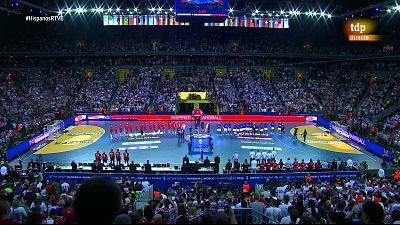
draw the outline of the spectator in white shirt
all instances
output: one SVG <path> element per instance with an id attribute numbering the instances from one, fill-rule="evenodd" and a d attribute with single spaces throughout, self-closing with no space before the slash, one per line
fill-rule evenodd
<path id="1" fill-rule="evenodd" d="M 290 216 L 289 215 L 289 213 L 288 208 L 292 205 L 288 202 L 290 201 L 290 197 L 289 196 L 285 194 L 283 200 L 282 204 L 278 207 L 280 208 L 282 213 L 282 217 Z"/>
<path id="2" fill-rule="evenodd" d="M 280 224 L 299 224 L 300 220 L 299 218 L 299 214 L 297 210 L 292 206 L 288 207 L 289 215 L 281 219 Z"/>
<path id="3" fill-rule="evenodd" d="M 65 181 L 61 184 L 61 188 L 63 193 L 67 193 L 69 191 L 70 187 L 70 185 Z"/>
<path id="4" fill-rule="evenodd" d="M 6 165 L 3 164 L 0 169 L 0 172 L 3 177 L 8 175 L 8 167 L 7 169 Z"/>
<path id="5" fill-rule="evenodd" d="M 347 162 L 347 165 L 350 170 L 352 169 L 354 164 L 352 158 L 351 160 L 350 156 Z"/>
<path id="6" fill-rule="evenodd" d="M 22 207 L 19 200 L 18 199 L 14 199 L 12 205 L 10 214 L 10 218 L 17 221 L 22 223 L 25 218 L 27 218 L 27 213 L 24 207 Z"/>
<path id="7" fill-rule="evenodd" d="M 277 202 L 278 202 L 276 197 L 273 197 L 271 201 L 271 203 L 270 207 L 266 209 L 264 214 L 270 219 L 269 222 L 269 224 L 278 224 L 280 220 L 281 222 L 282 216 L 282 212 L 280 208 L 278 208 Z"/>
<path id="8" fill-rule="evenodd" d="M 254 159 L 251 161 L 251 173 L 257 173 L 258 167 L 257 161 Z"/>
<path id="9" fill-rule="evenodd" d="M 289 157 L 285 163 L 286 170 L 290 170 L 292 165 L 290 158 Z"/>

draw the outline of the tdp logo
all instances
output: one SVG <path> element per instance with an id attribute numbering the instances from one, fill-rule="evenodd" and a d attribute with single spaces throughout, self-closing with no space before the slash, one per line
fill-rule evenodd
<path id="1" fill-rule="evenodd" d="M 365 25 L 358 23 L 355 24 L 351 23 L 350 28 L 352 32 L 357 32 L 361 34 L 363 34 L 366 30 L 366 25 Z"/>
<path id="2" fill-rule="evenodd" d="M 349 41 L 378 41 L 381 39 L 379 35 L 374 34 L 374 32 L 377 26 L 377 22 L 370 19 L 360 18 L 353 18 L 355 19 L 346 20 L 344 23 L 344 31 Z"/>

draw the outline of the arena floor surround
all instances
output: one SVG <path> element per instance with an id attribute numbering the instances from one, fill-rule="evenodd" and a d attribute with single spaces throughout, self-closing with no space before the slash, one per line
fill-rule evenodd
<path id="1" fill-rule="evenodd" d="M 148 129 L 144 137 L 134 133 L 128 137 L 112 138 L 108 127 L 126 123 L 129 121 L 79 121 L 64 134 L 35 152 L 31 150 L 22 157 L 25 163 L 32 159 L 36 160 L 39 156 L 45 161 L 64 163 L 69 163 L 73 160 L 77 162 L 93 162 L 96 151 L 109 153 L 110 149 L 123 151 L 127 149 L 130 154 L 130 161 L 134 160 L 137 163 L 145 163 L 148 159 L 152 163 L 168 163 L 181 164 L 184 155 L 188 155 L 191 161 L 199 160 L 202 156 L 198 153 L 188 154 L 189 126 L 194 127 L 194 121 L 186 121 L 185 141 L 178 141 L 178 134 L 154 133 L 150 134 Z M 217 122 L 210 122 L 211 134 L 214 144 L 214 149 L 212 153 L 206 154 L 202 157 L 208 156 L 212 162 L 216 155 L 220 156 L 222 165 L 225 165 L 235 152 L 239 153 L 239 158 L 241 162 L 249 158 L 249 153 L 253 149 L 257 152 L 277 150 L 277 159 L 296 159 L 300 162 L 303 158 L 307 162 L 311 159 L 329 161 L 341 159 L 346 160 L 350 157 L 356 164 L 366 160 L 370 169 L 380 169 L 381 159 L 360 148 L 355 149 L 354 144 L 343 141 L 329 134 L 324 128 L 320 128 L 314 122 L 286 122 L 285 135 L 278 134 L 275 128 L 275 134 L 271 134 L 271 128 L 269 134 L 245 135 L 225 135 L 217 134 Z M 305 128 L 308 132 L 307 139 L 304 144 L 301 134 Z M 294 127 L 298 127 L 298 140 L 293 140 Z M 242 123 L 231 120 L 230 124 Z M 227 123 L 225 120 L 222 124 Z"/>

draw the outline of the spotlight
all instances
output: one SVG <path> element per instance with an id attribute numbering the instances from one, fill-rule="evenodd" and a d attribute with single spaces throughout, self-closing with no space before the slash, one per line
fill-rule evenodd
<path id="1" fill-rule="evenodd" d="M 108 10 L 108 12 L 112 12 L 112 8 L 108 8 L 107 12 Z"/>
<path id="2" fill-rule="evenodd" d="M 75 11 L 79 14 L 83 13 L 84 11 L 84 9 L 82 7 L 78 7 Z"/>
<path id="3" fill-rule="evenodd" d="M 332 18 L 332 15 L 330 14 L 326 15 L 329 17 L 327 18 Z"/>
<path id="4" fill-rule="evenodd" d="M 313 13 L 312 11 L 312 15 L 315 16 L 318 14 L 314 11 Z"/>
<path id="5" fill-rule="evenodd" d="M 163 10 L 160 6 L 158 9 L 159 13 L 160 12 Z"/>
<path id="6" fill-rule="evenodd" d="M 323 12 L 319 13 L 322 15 L 320 16 L 325 16 L 325 13 Z"/>
<path id="7" fill-rule="evenodd" d="M 135 6 L 134 11 L 137 12 L 138 10 L 137 6 L 136 8 Z"/>
<path id="8" fill-rule="evenodd" d="M 258 14 L 259 12 L 258 8 L 257 10 L 256 8 L 255 13 Z"/>
<path id="9" fill-rule="evenodd" d="M 234 11 L 233 7 L 232 9 L 231 7 L 229 10 L 229 13 L 233 13 Z"/>
<path id="10" fill-rule="evenodd" d="M 63 13 L 62 9 L 61 11 L 60 9 L 58 12 L 58 15 L 62 15 Z"/>
<path id="11" fill-rule="evenodd" d="M 116 10 L 118 13 L 120 10 L 119 6 Z"/>
<path id="12" fill-rule="evenodd" d="M 72 10 L 69 8 L 67 8 L 66 13 L 69 13 L 67 14 L 71 13 Z"/>
<path id="13" fill-rule="evenodd" d="M 155 10 L 155 8 L 153 7 L 150 9 L 153 13 Z"/>
<path id="14" fill-rule="evenodd" d="M 168 11 L 173 12 L 173 8 L 172 7 L 168 9 L 170 10 Z"/>

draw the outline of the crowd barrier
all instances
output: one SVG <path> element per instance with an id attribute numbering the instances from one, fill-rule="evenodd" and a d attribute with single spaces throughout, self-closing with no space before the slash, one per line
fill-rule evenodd
<path id="1" fill-rule="evenodd" d="M 107 174 L 115 179 L 121 178 L 124 179 L 128 177 L 132 180 L 148 181 L 151 184 L 153 184 L 154 189 L 161 189 L 165 190 L 173 185 L 178 181 L 181 187 L 189 187 L 193 182 L 206 184 L 211 186 L 220 185 L 226 185 L 231 188 L 235 185 L 240 185 L 247 181 L 253 190 L 257 184 L 264 183 L 268 180 L 279 180 L 283 181 L 304 180 L 308 174 L 311 174 L 312 180 L 331 181 L 331 182 L 336 178 L 356 178 L 360 177 L 360 173 L 357 171 L 347 172 L 310 172 L 312 173 L 302 172 L 294 173 L 252 174 L 202 174 L 194 175 L 160 174 L 129 174 L 125 173 L 117 174 Z M 102 175 L 106 175 L 104 174 L 84 173 L 62 172 L 45 172 L 42 177 L 46 180 L 67 180 L 79 184 L 92 177 Z"/>

